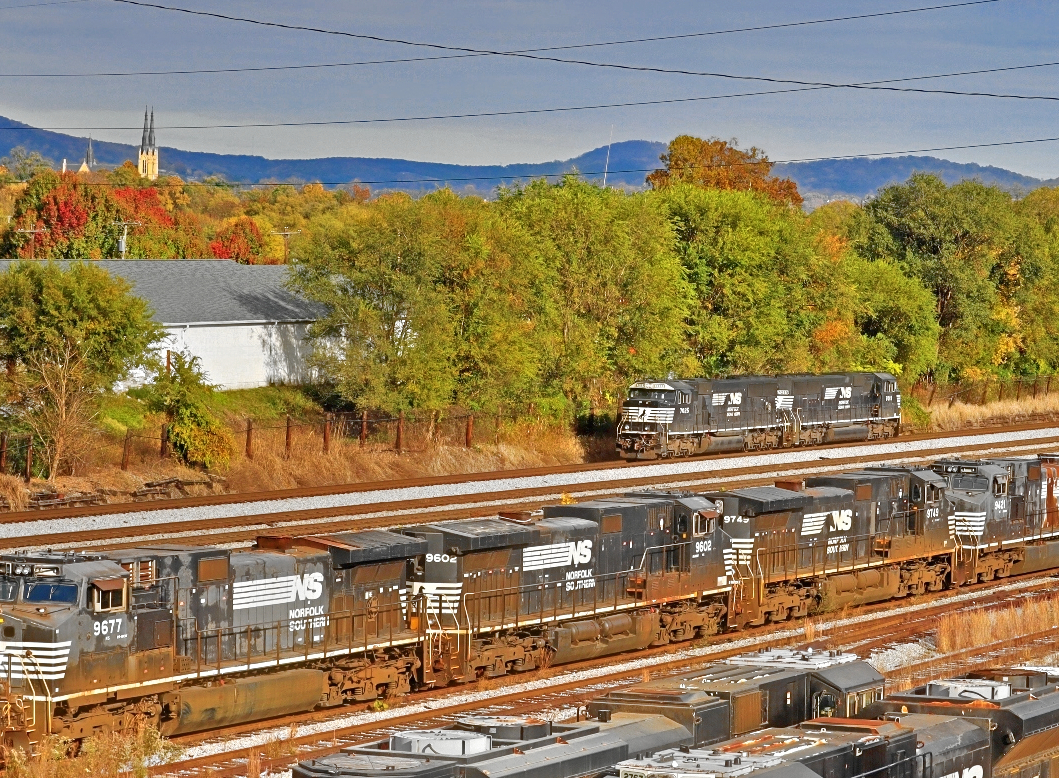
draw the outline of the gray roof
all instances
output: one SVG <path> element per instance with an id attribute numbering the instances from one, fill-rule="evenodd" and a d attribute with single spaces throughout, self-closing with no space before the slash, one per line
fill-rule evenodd
<path id="1" fill-rule="evenodd" d="M 175 324 L 238 322 L 275 322 L 312 321 L 322 316 L 322 307 L 295 294 L 285 288 L 288 268 L 282 265 L 243 265 L 230 260 L 99 260 L 92 263 L 130 282 L 134 293 L 149 303 L 158 322 L 166 325 Z M 6 271 L 14 260 L 0 260 L 0 271 Z"/>

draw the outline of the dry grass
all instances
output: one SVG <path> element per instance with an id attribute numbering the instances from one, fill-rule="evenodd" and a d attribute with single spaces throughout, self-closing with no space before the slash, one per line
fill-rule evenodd
<path id="1" fill-rule="evenodd" d="M 5 775 L 9 778 L 80 778 L 87 775 L 96 778 L 146 778 L 151 766 L 170 763 L 179 756 L 181 749 L 161 736 L 156 728 L 141 726 L 128 733 L 108 732 L 97 734 L 85 740 L 77 757 L 70 757 L 71 742 L 64 738 L 52 736 L 45 738 L 38 747 L 38 753 L 30 757 L 20 749 L 4 749 Z"/>
<path id="2" fill-rule="evenodd" d="M 991 644 L 1057 628 L 1059 624 L 1059 595 L 1052 597 L 1030 600 L 1019 605 L 1002 608 L 985 608 L 948 614 L 938 619 L 936 645 L 939 652 L 945 654 Z"/>
<path id="3" fill-rule="evenodd" d="M 420 444 L 399 454 L 389 445 L 370 442 L 362 448 L 357 439 L 333 435 L 325 455 L 320 428 L 295 427 L 290 458 L 286 456 L 284 429 L 255 429 L 252 460 L 244 455 L 245 432 L 228 470 L 218 473 L 225 483 L 215 487 L 215 491 L 250 492 L 270 490 L 552 466 L 586 461 L 586 453 L 579 439 L 561 426 L 532 422 L 503 424 L 500 433 L 470 448 L 452 443 Z M 101 440 L 92 460 L 85 463 L 77 476 L 60 476 L 50 483 L 36 479 L 29 487 L 33 491 L 49 489 L 65 493 L 106 491 L 109 502 L 123 502 L 147 483 L 174 478 L 190 481 L 204 480 L 204 473 L 184 467 L 173 458 L 160 459 L 158 442 L 136 439 L 128 472 L 119 468 L 121 448 Z M 29 498 L 25 487 L 17 476 L 0 477 L 0 495 L 23 508 Z M 208 494 L 214 491 L 204 487 L 189 487 L 189 494 Z"/>
<path id="4" fill-rule="evenodd" d="M 936 405 L 928 409 L 931 415 L 929 429 L 941 431 L 959 430 L 964 428 L 1004 423 L 1016 423 L 1030 416 L 1059 416 L 1059 394 L 1052 394 L 1035 398 L 1023 398 L 1018 401 L 1008 400 L 980 405 L 968 404 L 958 401 L 949 406 L 946 404 Z"/>
<path id="5" fill-rule="evenodd" d="M 804 640 L 806 642 L 811 642 L 815 640 L 817 631 L 816 628 L 816 623 L 813 619 L 805 618 L 803 622 Z"/>
<path id="6" fill-rule="evenodd" d="M 256 748 L 250 748 L 248 752 L 246 767 L 246 778 L 260 778 L 261 774 L 261 760 Z"/>

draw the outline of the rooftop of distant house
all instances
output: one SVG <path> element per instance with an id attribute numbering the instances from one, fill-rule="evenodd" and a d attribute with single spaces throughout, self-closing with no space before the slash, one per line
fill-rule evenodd
<path id="1" fill-rule="evenodd" d="M 133 286 L 133 293 L 149 302 L 158 322 L 165 325 L 189 325 L 312 322 L 321 316 L 322 308 L 286 288 L 288 265 L 243 265 L 232 260 L 196 260 L 94 260 L 90 262 L 127 281 Z M 5 271 L 17 260 L 0 260 L 0 271 Z"/>

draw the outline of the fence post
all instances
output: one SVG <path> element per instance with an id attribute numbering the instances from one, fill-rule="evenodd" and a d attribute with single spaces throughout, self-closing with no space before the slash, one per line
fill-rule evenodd
<path id="1" fill-rule="evenodd" d="M 989 379 L 987 377 L 983 383 L 982 393 L 979 404 L 980 406 L 984 406 L 987 400 L 988 394 Z"/>
<path id="2" fill-rule="evenodd" d="M 499 445 L 500 431 L 500 427 L 502 416 L 499 412 L 496 416 L 496 420 L 494 432 L 494 445 Z"/>
<path id="3" fill-rule="evenodd" d="M 937 383 L 932 381 L 931 387 L 931 391 L 927 403 L 927 407 L 931 407 L 937 387 Z"/>
<path id="4" fill-rule="evenodd" d="M 361 447 L 365 447 L 368 434 L 368 412 L 366 409 L 362 411 L 361 418 L 360 440 L 359 441 Z"/>
<path id="5" fill-rule="evenodd" d="M 6 431 L 0 434 L 0 473 L 6 473 L 7 467 L 8 439 L 8 434 Z"/>
<path id="6" fill-rule="evenodd" d="M 160 458 L 166 458 L 168 455 L 169 444 L 168 427 L 165 423 L 161 426 L 160 447 Z"/>
<path id="7" fill-rule="evenodd" d="M 123 447 L 121 465 L 121 471 L 127 471 L 130 459 L 132 434 L 131 429 L 127 429 Z"/>
<path id="8" fill-rule="evenodd" d="M 323 453 L 329 455 L 331 430 L 331 415 L 329 412 L 325 417 L 323 432 Z"/>
<path id="9" fill-rule="evenodd" d="M 292 420 L 289 414 L 286 417 L 285 448 L 285 458 L 290 459 L 292 455 Z"/>
<path id="10" fill-rule="evenodd" d="M 1016 402 L 1020 401 L 1021 393 L 1023 382 L 1021 378 L 1017 381 Z"/>
<path id="11" fill-rule="evenodd" d="M 31 480 L 32 476 L 33 448 L 33 439 L 31 435 L 27 437 L 26 463 L 25 468 L 24 479 L 28 484 Z"/>
<path id="12" fill-rule="evenodd" d="M 246 420 L 246 432 L 245 455 L 248 460 L 253 460 L 253 426 L 251 418 Z"/>
<path id="13" fill-rule="evenodd" d="M 1050 394 L 1050 385 L 1052 380 L 1052 376 L 1050 375 L 1049 375 L 1046 383 L 1045 394 L 1048 395 Z"/>
<path id="14" fill-rule="evenodd" d="M 467 448 L 473 448 L 473 432 L 474 418 L 473 413 L 467 416 L 465 436 L 465 444 Z"/>
<path id="15" fill-rule="evenodd" d="M 395 448 L 398 454 L 402 453 L 403 446 L 404 426 L 404 422 L 405 418 L 403 410 L 399 412 L 399 414 L 396 435 Z"/>

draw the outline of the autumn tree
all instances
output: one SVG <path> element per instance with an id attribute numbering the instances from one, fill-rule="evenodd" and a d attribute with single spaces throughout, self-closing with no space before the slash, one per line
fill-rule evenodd
<path id="1" fill-rule="evenodd" d="M 758 192 L 775 201 L 795 207 L 802 206 L 802 199 L 794 182 L 789 179 L 781 179 L 771 175 L 772 164 L 760 149 L 753 147 L 747 150 L 740 150 L 735 141 L 728 142 L 713 138 L 704 140 L 690 135 L 681 135 L 670 142 L 667 153 L 660 156 L 665 167 L 648 174 L 646 181 L 656 190 L 664 189 L 676 183 L 686 183 L 705 188 Z"/>
<path id="2" fill-rule="evenodd" d="M 150 346 L 162 336 L 161 328 L 153 322 L 146 302 L 132 295 L 128 283 L 93 265 L 76 263 L 65 268 L 53 263 L 16 263 L 0 276 L 0 358 L 7 363 L 6 386 L 16 417 L 30 427 L 43 444 L 50 478 L 71 471 L 90 445 L 90 425 L 99 396 L 129 374 L 130 369 L 148 363 Z"/>
<path id="3" fill-rule="evenodd" d="M 213 240 L 209 244 L 210 251 L 214 257 L 222 259 L 231 259 L 245 263 L 251 263 L 262 254 L 265 242 L 262 232 L 253 219 L 245 216 L 233 219 L 218 230 Z"/>
<path id="4" fill-rule="evenodd" d="M 110 189 L 104 186 L 92 186 L 71 172 L 63 174 L 46 171 L 34 176 L 15 203 L 11 227 L 7 232 L 2 250 L 9 256 L 47 258 L 94 259 L 116 256 L 118 233 L 112 224 L 122 215 Z M 35 234 L 18 233 L 18 229 L 43 230 Z"/>

